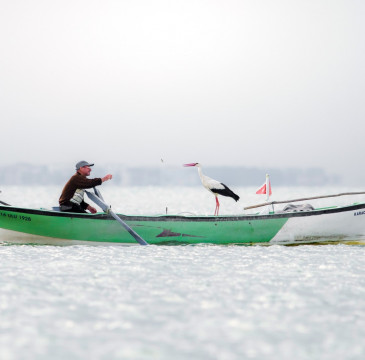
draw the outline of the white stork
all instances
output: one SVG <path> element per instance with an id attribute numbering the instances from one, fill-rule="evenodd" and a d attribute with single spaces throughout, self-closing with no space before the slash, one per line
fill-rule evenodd
<path id="1" fill-rule="evenodd" d="M 203 185 L 206 189 L 213 193 L 216 199 L 216 206 L 214 215 L 217 216 L 219 211 L 219 206 L 220 206 L 218 198 L 218 194 L 219 195 L 225 196 L 233 198 L 236 202 L 241 198 L 237 195 L 230 189 L 224 184 L 217 181 L 206 176 L 202 173 L 202 168 L 201 164 L 197 163 L 190 163 L 188 164 L 184 164 L 185 167 L 197 167 L 200 178 Z"/>

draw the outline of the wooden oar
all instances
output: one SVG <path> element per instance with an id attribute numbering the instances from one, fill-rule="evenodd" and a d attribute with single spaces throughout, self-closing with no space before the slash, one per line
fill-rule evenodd
<path id="1" fill-rule="evenodd" d="M 247 207 L 244 208 L 244 210 L 260 207 L 268 205 L 272 205 L 285 203 L 302 201 L 309 200 L 325 198 L 342 196 L 349 195 L 354 195 L 365 194 L 365 192 L 347 192 L 349 193 L 344 193 L 329 195 L 320 196 L 304 198 L 295 199 L 291 200 L 281 201 L 276 201 L 268 202 L 260 204 Z"/>
<path id="2" fill-rule="evenodd" d="M 94 190 L 95 194 L 92 193 L 87 191 L 86 192 L 89 198 L 94 202 L 105 212 L 109 214 L 123 226 L 140 245 L 148 245 L 148 243 L 142 238 L 130 227 L 119 217 L 111 210 L 111 207 L 104 202 L 100 193 L 95 187 Z"/>

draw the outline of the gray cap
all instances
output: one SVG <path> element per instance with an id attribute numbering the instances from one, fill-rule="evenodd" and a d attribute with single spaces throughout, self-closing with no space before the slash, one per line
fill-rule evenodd
<path id="1" fill-rule="evenodd" d="M 86 161 L 82 160 L 84 161 L 79 161 L 76 165 L 76 170 L 80 169 L 81 167 L 88 166 L 94 166 L 94 164 L 91 164 Z"/>

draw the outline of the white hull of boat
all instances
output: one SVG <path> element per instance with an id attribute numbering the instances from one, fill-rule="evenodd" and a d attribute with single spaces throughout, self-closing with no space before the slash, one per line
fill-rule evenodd
<path id="1" fill-rule="evenodd" d="M 365 211 L 352 210 L 354 211 L 338 212 L 340 213 L 322 214 L 317 216 L 297 217 L 290 218 L 270 242 L 270 244 L 285 244 L 308 243 L 335 242 L 333 241 L 342 242 L 350 241 L 359 242 L 365 242 Z"/>

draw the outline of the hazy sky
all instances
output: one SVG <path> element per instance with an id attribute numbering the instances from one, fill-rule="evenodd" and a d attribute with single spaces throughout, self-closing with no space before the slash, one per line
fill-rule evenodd
<path id="1" fill-rule="evenodd" d="M 0 0 L 0 86 L 1 152 L 0 165 L 17 162 L 46 163 L 74 163 L 81 159 L 96 162 L 158 166 L 162 157 L 170 166 L 197 161 L 207 165 L 235 165 L 269 167 L 321 167 L 334 173 L 362 176 L 364 151 L 365 40 L 365 2 L 361 0 L 219 0 L 99 0 Z"/>

